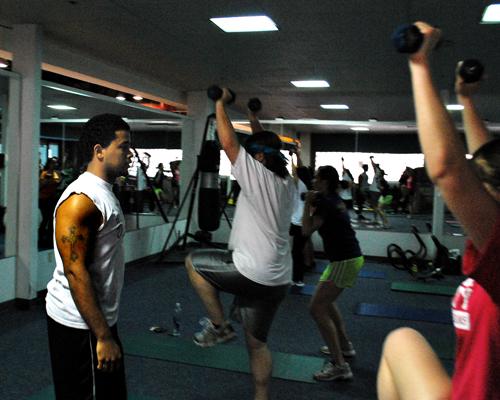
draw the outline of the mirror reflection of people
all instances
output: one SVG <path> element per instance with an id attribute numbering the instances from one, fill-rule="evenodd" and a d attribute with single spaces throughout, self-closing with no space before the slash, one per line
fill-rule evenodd
<path id="1" fill-rule="evenodd" d="M 173 205 L 175 209 L 179 206 L 180 194 L 180 168 L 181 160 L 176 160 L 169 163 L 171 172 L 172 174 L 172 179 L 171 184 L 172 182 L 173 200 Z"/>
<path id="2" fill-rule="evenodd" d="M 50 246 L 52 242 L 53 232 L 52 217 L 58 198 L 58 192 L 57 190 L 62 178 L 61 173 L 56 169 L 57 161 L 55 158 L 49 158 L 39 177 L 39 208 L 41 212 L 42 218 L 39 228 L 39 243 Z"/>
<path id="3" fill-rule="evenodd" d="M 127 396 L 122 346 L 118 334 L 117 324 L 124 273 L 124 257 L 123 240 L 125 233 L 125 220 L 118 201 L 112 191 L 112 185 L 117 177 L 126 175 L 132 155 L 130 148 L 130 128 L 118 115 L 104 114 L 92 118 L 84 125 L 80 139 L 82 154 L 88 164 L 85 172 L 67 187 L 57 203 L 54 219 L 55 231 L 54 251 L 56 264 L 52 279 L 47 286 L 46 304 L 49 346 L 55 394 L 57 399 L 110 399 L 125 400 Z"/>

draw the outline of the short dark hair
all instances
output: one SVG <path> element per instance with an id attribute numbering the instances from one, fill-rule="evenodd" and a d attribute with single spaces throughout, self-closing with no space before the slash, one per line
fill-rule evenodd
<path id="1" fill-rule="evenodd" d="M 330 193 L 334 193 L 337 189 L 339 185 L 339 175 L 337 171 L 334 167 L 328 165 L 326 166 L 322 166 L 318 168 L 317 172 L 317 176 L 322 180 L 326 180 L 328 183 L 328 190 Z"/>
<path id="2" fill-rule="evenodd" d="M 500 191 L 500 138 L 496 138 L 484 144 L 473 153 L 473 164 L 480 180 L 491 185 L 495 190 Z"/>
<path id="3" fill-rule="evenodd" d="M 84 124 L 79 141 L 82 160 L 82 164 L 87 164 L 92 160 L 93 154 L 93 149 L 96 144 L 100 144 L 103 148 L 108 147 L 111 142 L 116 139 L 116 131 L 123 130 L 130 131 L 130 127 L 120 116 L 113 114 L 102 114 L 93 117 Z"/>
<path id="4" fill-rule="evenodd" d="M 368 165 L 367 164 L 363 164 L 362 167 L 362 169 L 366 172 L 368 169 Z"/>
<path id="5" fill-rule="evenodd" d="M 252 156 L 258 153 L 263 152 L 266 162 L 265 167 L 275 173 L 282 178 L 284 178 L 289 174 L 286 168 L 287 162 L 286 160 L 280 151 L 282 147 L 281 141 L 278 136 L 278 135 L 270 131 L 261 131 L 255 133 L 248 137 L 245 143 L 245 147 L 248 153 Z"/>

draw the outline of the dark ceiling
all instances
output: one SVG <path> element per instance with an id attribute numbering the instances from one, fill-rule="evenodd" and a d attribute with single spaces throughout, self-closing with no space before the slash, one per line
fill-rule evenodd
<path id="1" fill-rule="evenodd" d="M 230 86 L 239 94 L 235 108 L 243 110 L 248 98 L 258 96 L 264 104 L 264 117 L 270 119 L 278 117 L 367 122 L 369 118 L 375 118 L 380 122 L 370 124 L 375 131 L 412 131 L 414 116 L 409 77 L 405 56 L 396 53 L 389 38 L 395 27 L 404 22 L 423 20 L 442 27 L 447 43 L 435 53 L 434 66 L 436 82 L 447 101 L 454 104 L 453 77 L 456 61 L 467 58 L 477 58 L 485 64 L 488 75 L 477 100 L 482 116 L 489 121 L 493 130 L 500 126 L 500 53 L 500 25 L 481 25 L 479 21 L 486 6 L 492 2 L 479 0 L 322 0 L 284 0 L 260 1 L 196 0 L 183 2 L 158 0 L 79 0 L 75 1 L 55 0 L 34 1 L 20 0 L 1 0 L 0 5 L 0 23 L 6 26 L 21 23 L 35 23 L 41 25 L 47 41 L 66 45 L 109 63 L 117 64 L 183 92 L 203 90 L 213 83 Z M 280 27 L 278 32 L 226 34 L 208 20 L 213 17 L 251 15 L 266 14 Z M 300 79 L 326 79 L 332 85 L 325 89 L 296 89 L 289 82 Z M 332 132 L 349 129 L 344 125 L 324 126 L 298 125 L 299 130 Z M 341 103 L 351 106 L 348 111 L 330 111 L 319 108 L 322 103 Z"/>

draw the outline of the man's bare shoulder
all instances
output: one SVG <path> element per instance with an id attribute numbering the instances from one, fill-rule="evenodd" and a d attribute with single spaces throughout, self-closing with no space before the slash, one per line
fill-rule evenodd
<path id="1" fill-rule="evenodd" d="M 92 221 L 96 222 L 102 220 L 102 214 L 91 199 L 84 194 L 73 193 L 65 200 L 61 204 L 58 208 L 56 215 L 56 220 L 72 220 L 76 222 Z"/>

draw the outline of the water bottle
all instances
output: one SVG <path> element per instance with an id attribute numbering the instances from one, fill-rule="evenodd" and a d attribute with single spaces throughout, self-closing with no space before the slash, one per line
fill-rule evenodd
<path id="1" fill-rule="evenodd" d="M 181 328 L 181 319 L 182 309 L 181 304 L 177 302 L 175 305 L 173 312 L 173 318 L 172 316 L 173 321 L 173 325 L 172 336 L 180 336 L 181 334 L 180 330 Z"/>

